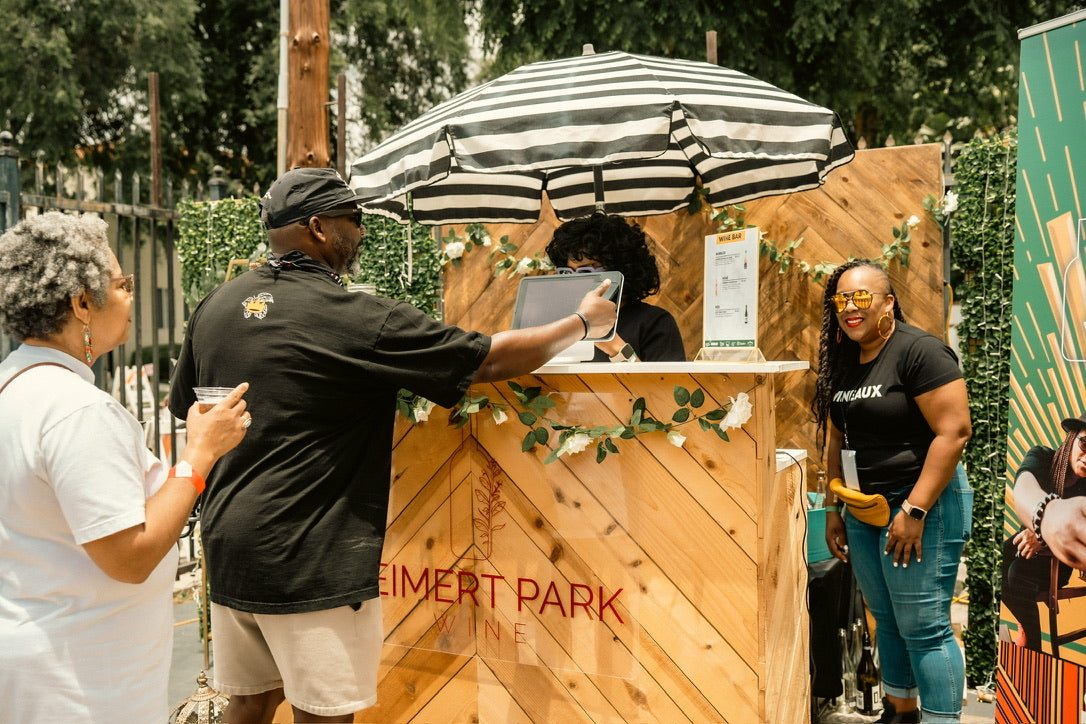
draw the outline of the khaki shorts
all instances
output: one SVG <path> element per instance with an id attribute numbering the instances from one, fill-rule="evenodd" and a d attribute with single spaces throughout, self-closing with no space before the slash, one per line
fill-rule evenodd
<path id="1" fill-rule="evenodd" d="M 356 712 L 374 705 L 377 700 L 377 676 L 383 639 L 383 624 L 380 598 L 364 601 L 358 612 L 347 606 L 314 612 L 291 614 L 252 614 L 211 603 L 212 638 L 214 649 L 214 687 L 224 694 L 251 695 L 282 688 L 289 703 L 303 711 L 322 716 L 333 716 Z"/>

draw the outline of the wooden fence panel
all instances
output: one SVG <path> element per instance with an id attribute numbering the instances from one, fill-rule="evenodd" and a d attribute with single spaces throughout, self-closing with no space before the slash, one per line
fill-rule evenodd
<path id="1" fill-rule="evenodd" d="M 855 160 L 831 173 L 822 188 L 747 202 L 745 220 L 759 227 L 769 239 L 784 243 L 803 237 L 795 257 L 814 264 L 823 261 L 838 263 L 852 257 L 877 257 L 893 239 L 893 230 L 915 214 L 921 222 L 913 229 L 908 269 L 894 261 L 889 269 L 907 321 L 942 337 L 947 322 L 943 304 L 943 243 L 941 229 L 923 213 L 922 201 L 928 194 L 940 199 L 943 189 L 941 143 L 857 151 Z M 766 359 L 810 361 L 812 369 L 780 376 L 776 403 L 777 441 L 782 446 L 809 450 L 812 467 L 818 460 L 817 440 L 808 407 L 815 380 L 823 287 L 795 268 L 784 274 L 764 256 L 760 260 L 759 325 L 761 350 Z M 703 238 L 717 230 L 707 210 L 692 215 L 685 212 L 636 219 L 656 243 L 656 255 L 663 283 L 660 293 L 646 300 L 672 312 L 682 332 L 688 358 L 693 359 L 701 347 L 702 332 L 703 274 Z M 447 266 L 444 281 L 445 320 L 462 327 L 492 333 L 509 328 L 517 284 L 515 279 L 496 278 L 486 249 L 476 249 L 466 253 L 460 266 Z M 516 256 L 530 256 L 544 249 L 559 221 L 545 203 L 543 216 L 535 224 L 488 224 L 495 249 L 503 235 L 519 247 Z"/>

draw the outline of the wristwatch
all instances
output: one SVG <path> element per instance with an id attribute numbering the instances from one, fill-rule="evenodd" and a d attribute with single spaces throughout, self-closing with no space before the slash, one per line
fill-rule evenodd
<path id="1" fill-rule="evenodd" d="M 907 500 L 902 502 L 902 510 L 909 516 L 917 520 L 923 521 L 928 513 L 928 511 L 913 505 Z"/>
<path id="2" fill-rule="evenodd" d="M 635 361 L 638 359 L 632 347 L 628 342 L 614 355 L 609 357 L 609 362 L 630 362 Z"/>

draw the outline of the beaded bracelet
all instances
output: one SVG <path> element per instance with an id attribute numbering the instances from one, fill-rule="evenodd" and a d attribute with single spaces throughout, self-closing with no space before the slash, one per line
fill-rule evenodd
<path id="1" fill-rule="evenodd" d="M 1032 517 L 1032 528 L 1038 541 L 1041 546 L 1047 546 L 1041 534 L 1041 525 L 1047 505 L 1052 501 L 1061 498 L 1057 493 L 1050 493 L 1037 503 L 1034 509 Z"/>

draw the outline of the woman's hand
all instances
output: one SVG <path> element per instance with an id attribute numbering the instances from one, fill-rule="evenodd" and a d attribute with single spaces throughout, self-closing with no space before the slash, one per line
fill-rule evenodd
<path id="1" fill-rule="evenodd" d="M 893 556 L 893 563 L 896 568 L 900 564 L 907 568 L 912 556 L 920 563 L 922 557 L 922 536 L 924 528 L 924 521 L 913 518 L 901 511 L 892 520 L 888 530 L 887 543 L 883 553 Z"/>
<path id="2" fill-rule="evenodd" d="M 238 445 L 244 437 L 251 422 L 251 415 L 246 410 L 247 404 L 241 397 L 249 388 L 248 382 L 239 384 L 227 397 L 204 412 L 200 411 L 200 403 L 194 403 L 189 409 L 186 421 L 187 444 L 182 456 L 205 478 L 218 459 Z"/>
<path id="3" fill-rule="evenodd" d="M 827 510 L 826 514 L 825 533 L 825 539 L 830 552 L 836 558 L 844 562 L 848 562 L 848 548 L 846 534 L 842 516 L 839 512 Z"/>
<path id="4" fill-rule="evenodd" d="M 1077 497 L 1066 499 L 1057 499 L 1047 502 L 1041 524 L 1041 534 L 1044 541 L 1060 561 L 1077 569 L 1086 570 L 1086 498 Z"/>
<path id="5" fill-rule="evenodd" d="M 174 547 L 199 492 L 187 478 L 167 478 L 165 483 L 145 504 L 145 522 L 83 544 L 88 555 L 105 574 L 121 582 L 136 584 L 144 582 L 170 548 Z M 181 456 L 201 477 L 206 478 L 217 460 L 242 440 L 251 420 L 242 396 L 250 386 L 243 382 L 205 413 L 199 412 L 199 403 L 192 404 L 187 417 L 187 445 Z"/>
<path id="6" fill-rule="evenodd" d="M 1013 542 L 1017 549 L 1017 556 L 1024 559 L 1030 559 L 1040 552 L 1043 547 L 1032 530 L 1028 528 L 1025 528 L 1013 537 Z"/>

